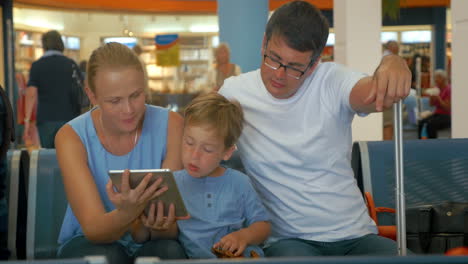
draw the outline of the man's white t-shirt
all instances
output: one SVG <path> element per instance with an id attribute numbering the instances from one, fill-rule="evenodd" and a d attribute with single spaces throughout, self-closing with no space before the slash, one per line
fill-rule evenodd
<path id="1" fill-rule="evenodd" d="M 271 217 L 272 233 L 267 243 L 287 238 L 297 238 L 316 241 L 331 242 L 356 238 L 371 233 L 377 233 L 375 224 L 369 216 L 361 193 L 357 186 L 350 163 L 352 141 L 351 134 L 351 123 L 355 113 L 349 102 L 350 91 L 359 79 L 365 76 L 361 73 L 353 72 L 338 64 L 332 63 L 321 63 L 317 67 L 293 96 L 287 99 L 276 99 L 267 90 L 262 81 L 259 70 L 246 73 L 226 80 L 220 92 L 225 97 L 238 100 L 242 106 L 245 116 L 245 126 L 238 143 L 241 158 L 245 168 Z"/>

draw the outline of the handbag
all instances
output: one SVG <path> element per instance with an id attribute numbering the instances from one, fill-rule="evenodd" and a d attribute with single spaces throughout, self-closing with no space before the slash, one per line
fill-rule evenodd
<path id="1" fill-rule="evenodd" d="M 415 253 L 430 254 L 442 254 L 450 249 L 463 246 L 468 246 L 468 202 L 442 202 L 428 205 L 423 205 L 406 209 L 407 247 Z"/>

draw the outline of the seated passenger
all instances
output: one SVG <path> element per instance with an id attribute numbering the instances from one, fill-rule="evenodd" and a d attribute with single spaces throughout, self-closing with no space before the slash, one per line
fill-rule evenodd
<path id="1" fill-rule="evenodd" d="M 430 104 L 436 107 L 435 111 L 429 116 L 421 120 L 418 124 L 419 138 L 421 138 L 422 130 L 425 125 L 427 133 L 427 138 L 437 138 L 437 131 L 443 129 L 451 127 L 451 87 L 448 81 L 447 73 L 443 70 L 439 69 L 434 72 L 434 77 L 436 86 L 440 89 L 440 94 L 430 95 Z"/>
<path id="2" fill-rule="evenodd" d="M 58 256 L 62 258 L 77 258 L 89 255 L 105 255 L 109 263 L 132 263 L 135 256 L 156 256 L 162 258 L 186 258 L 183 248 L 176 240 L 159 239 L 142 244 L 135 243 L 127 232 L 131 224 L 139 218 L 150 201 L 164 192 L 167 188 L 160 188 L 160 179 L 149 186 L 150 174 L 134 189 L 129 188 L 129 172 L 123 173 L 121 192 L 116 192 L 108 175 L 108 170 L 129 169 L 168 168 L 175 170 L 183 168 L 180 156 L 183 120 L 180 115 L 163 108 L 146 105 L 145 100 L 147 81 L 142 64 L 134 52 L 122 44 L 108 43 L 94 51 L 89 59 L 86 92 L 94 108 L 71 121 L 60 129 L 56 137 L 57 157 L 62 174 L 69 205 L 66 212 L 58 241 L 60 245 Z"/>
<path id="3" fill-rule="evenodd" d="M 221 160 L 228 160 L 236 149 L 235 144 L 242 130 L 243 124 L 243 114 L 240 105 L 229 101 L 217 93 L 209 93 L 193 100 L 187 107 L 185 111 L 185 123 L 182 147 L 182 159 L 185 170 L 175 172 L 175 178 L 191 218 L 187 220 L 178 220 L 179 238 L 190 258 L 215 258 L 212 248 L 223 250 L 235 256 L 249 257 L 252 253 L 263 256 L 263 252 L 259 245 L 268 237 L 270 230 L 269 218 L 263 205 L 252 186 L 248 177 L 238 171 L 220 166 Z M 157 239 L 150 230 L 141 226 L 131 230 L 136 241 L 144 242 L 148 239 Z M 162 206 L 159 206 L 156 215 L 153 219 L 142 217 L 147 226 L 152 226 L 159 221 L 161 230 L 166 230 L 171 226 L 167 223 L 163 223 Z M 155 205 L 151 205 L 149 216 L 156 211 Z M 174 219 L 173 215 L 167 218 Z"/>

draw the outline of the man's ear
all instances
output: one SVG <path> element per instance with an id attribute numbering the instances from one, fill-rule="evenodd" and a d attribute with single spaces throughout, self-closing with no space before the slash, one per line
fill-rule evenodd
<path id="1" fill-rule="evenodd" d="M 236 145 L 234 145 L 232 146 L 226 150 L 225 151 L 223 156 L 223 160 L 226 161 L 230 159 L 232 155 L 237 149 Z"/>
<path id="2" fill-rule="evenodd" d="M 92 105 L 97 105 L 97 100 L 95 95 L 91 90 L 87 84 L 85 86 L 85 92 L 89 99 Z"/>

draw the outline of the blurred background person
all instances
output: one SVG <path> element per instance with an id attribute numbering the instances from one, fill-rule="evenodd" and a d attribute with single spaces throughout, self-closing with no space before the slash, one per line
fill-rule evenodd
<path id="1" fill-rule="evenodd" d="M 398 42 L 394 40 L 390 40 L 385 44 L 385 48 L 383 54 L 383 56 L 390 55 L 390 54 L 399 55 L 399 46 Z"/>
<path id="2" fill-rule="evenodd" d="M 437 138 L 437 131 L 442 129 L 451 128 L 451 86 L 449 83 L 446 71 L 439 69 L 434 72 L 434 79 L 436 87 L 440 89 L 440 93 L 436 93 L 429 95 L 430 99 L 430 105 L 435 106 L 435 111 L 429 116 L 421 120 L 418 124 L 418 133 L 420 139 L 421 137 L 421 133 L 424 126 L 427 133 L 427 138 Z"/>
<path id="3" fill-rule="evenodd" d="M 85 79 L 86 79 L 87 62 L 87 61 L 88 60 L 81 60 L 79 64 L 79 68 L 82 74 L 84 80 Z"/>
<path id="4" fill-rule="evenodd" d="M 139 58 L 140 56 L 143 52 L 143 50 L 141 46 L 137 44 L 134 46 L 133 46 L 132 50 L 136 53 Z"/>
<path id="5" fill-rule="evenodd" d="M 54 148 L 54 141 L 55 135 L 60 127 L 81 113 L 81 104 L 80 99 L 84 92 L 81 86 L 83 80 L 78 80 L 75 78 L 82 78 L 78 65 L 71 59 L 63 56 L 64 46 L 60 33 L 54 30 L 47 32 L 42 35 L 42 46 L 44 50 L 43 56 L 32 64 L 26 90 L 25 105 L 24 130 L 23 137 L 25 141 L 30 140 L 33 136 L 34 127 L 37 124 L 41 146 L 45 148 Z M 37 102 L 37 121 L 36 123 L 30 122 L 33 110 Z"/>
<path id="6" fill-rule="evenodd" d="M 216 63 L 214 67 L 208 74 L 208 80 L 209 86 L 212 90 L 217 91 L 224 84 L 224 80 L 232 76 L 236 76 L 240 74 L 241 70 L 240 66 L 236 65 L 237 64 L 230 63 L 230 49 L 227 43 L 220 43 L 218 47 L 213 49 Z"/>

